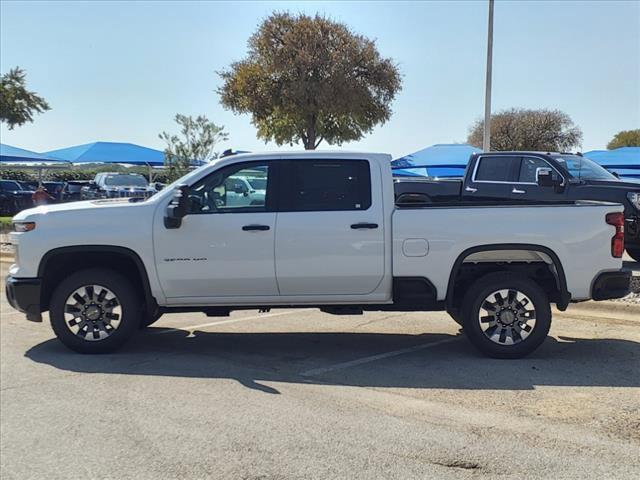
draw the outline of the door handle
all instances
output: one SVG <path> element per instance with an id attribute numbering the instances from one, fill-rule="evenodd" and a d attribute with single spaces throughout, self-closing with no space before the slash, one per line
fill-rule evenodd
<path id="1" fill-rule="evenodd" d="M 352 224 L 350 229 L 376 229 L 378 228 L 378 224 L 374 223 L 361 223 Z"/>
<path id="2" fill-rule="evenodd" d="M 466 192 L 474 193 L 477 192 L 477 189 L 469 186 L 468 185 L 465 189 Z"/>
<path id="3" fill-rule="evenodd" d="M 243 232 L 244 231 L 265 231 L 270 230 L 270 226 L 266 225 L 263 225 L 253 224 L 251 225 L 246 225 L 242 227 Z"/>
<path id="4" fill-rule="evenodd" d="M 512 193 L 515 194 L 524 194 L 527 192 L 524 190 L 520 190 L 515 187 L 512 189 Z"/>

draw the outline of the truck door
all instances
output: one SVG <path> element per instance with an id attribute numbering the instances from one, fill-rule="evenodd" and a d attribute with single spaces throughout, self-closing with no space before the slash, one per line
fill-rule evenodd
<path id="1" fill-rule="evenodd" d="M 275 245 L 276 275 L 281 295 L 365 295 L 375 290 L 384 276 L 384 222 L 380 171 L 378 165 L 367 160 L 339 159 L 324 160 L 323 159 L 293 159 L 283 165 L 283 186 L 279 203 Z"/>
<path id="2" fill-rule="evenodd" d="M 553 187 L 542 187 L 537 185 L 536 172 L 538 168 L 551 168 L 558 171 L 542 158 L 530 156 L 523 156 L 520 161 L 520 167 L 517 182 L 513 184 L 512 195 L 512 199 L 522 199 L 540 201 L 546 201 L 561 200 L 565 199 L 566 195 L 564 191 L 558 191 Z"/>
<path id="3" fill-rule="evenodd" d="M 515 156 L 501 155 L 481 155 L 476 160 L 475 164 L 465 180 L 462 193 L 462 197 L 464 201 L 487 201 L 510 200 L 514 189 L 513 182 L 517 180 L 520 158 Z"/>
<path id="4" fill-rule="evenodd" d="M 164 292 L 167 298 L 243 296 L 278 296 L 275 276 L 274 249 L 276 215 L 272 199 L 274 162 L 244 162 L 231 165 L 214 172 L 191 186 L 189 210 L 180 227 L 175 229 L 165 229 L 161 218 L 156 217 L 154 228 L 154 243 L 158 276 Z M 256 197 L 249 202 L 239 187 L 232 191 L 237 182 L 229 179 L 232 175 L 235 179 L 247 177 L 262 179 L 266 186 L 266 196 Z"/>

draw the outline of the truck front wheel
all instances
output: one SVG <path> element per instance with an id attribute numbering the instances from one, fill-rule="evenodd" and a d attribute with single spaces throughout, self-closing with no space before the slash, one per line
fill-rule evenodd
<path id="1" fill-rule="evenodd" d="M 121 347 L 138 329 L 141 321 L 141 303 L 133 286 L 127 278 L 110 269 L 95 268 L 76 272 L 60 283 L 53 293 L 50 303 L 50 319 L 53 330 L 60 341 L 74 351 L 87 354 L 106 353 L 114 351 Z"/>
<path id="2" fill-rule="evenodd" d="M 471 285 L 463 300 L 462 313 L 463 330 L 472 344 L 485 355 L 496 358 L 521 358 L 531 353 L 542 344 L 548 334 L 551 323 L 551 310 L 547 295 L 538 285 L 527 277 L 509 272 L 498 272 L 484 276 Z"/>

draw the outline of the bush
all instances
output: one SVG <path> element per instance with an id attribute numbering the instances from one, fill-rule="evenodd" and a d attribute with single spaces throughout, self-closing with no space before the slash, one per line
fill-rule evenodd
<path id="1" fill-rule="evenodd" d="M 15 170 L 9 169 L 11 170 L 0 170 L 0 178 L 5 179 L 23 181 L 28 181 L 36 179 L 38 177 L 29 172 L 21 170 Z"/>
<path id="2" fill-rule="evenodd" d="M 12 217 L 7 216 L 4 216 L 0 217 L 0 233 L 8 233 L 11 229 L 11 221 Z"/>

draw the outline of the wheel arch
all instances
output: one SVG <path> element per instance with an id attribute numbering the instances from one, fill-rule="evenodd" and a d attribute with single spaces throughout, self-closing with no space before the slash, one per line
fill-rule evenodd
<path id="1" fill-rule="evenodd" d="M 447 293 L 445 303 L 448 311 L 452 311 L 455 309 L 456 289 L 456 281 L 462 269 L 466 259 L 475 254 L 487 252 L 512 251 L 528 252 L 536 252 L 546 255 L 549 259 L 554 268 L 551 271 L 555 279 L 558 296 L 556 300 L 557 309 L 565 311 L 571 299 L 571 293 L 568 291 L 566 277 L 561 261 L 555 252 L 549 248 L 541 245 L 533 244 L 505 243 L 503 244 L 490 244 L 471 247 L 463 251 L 457 258 L 451 270 L 447 287 Z"/>
<path id="2" fill-rule="evenodd" d="M 125 247 L 106 245 L 82 245 L 56 248 L 49 251 L 42 257 L 38 267 L 38 277 L 42 279 L 41 304 L 41 310 L 44 311 L 48 309 L 49 302 L 55 286 L 62 276 L 87 268 L 96 267 L 103 267 L 108 268 L 135 276 L 134 281 L 144 299 L 145 308 L 148 313 L 154 312 L 158 306 L 156 300 L 152 294 L 147 270 L 140 256 L 133 250 Z"/>

